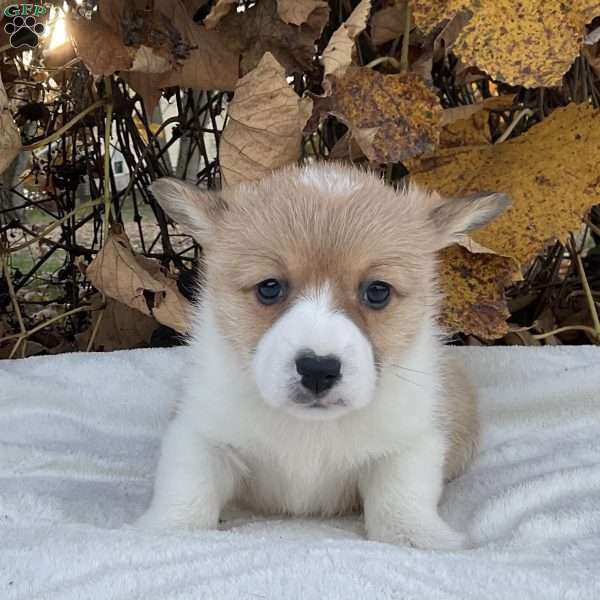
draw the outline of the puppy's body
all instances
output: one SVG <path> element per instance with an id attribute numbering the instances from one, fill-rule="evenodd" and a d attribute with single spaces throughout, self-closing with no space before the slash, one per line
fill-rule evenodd
<path id="1" fill-rule="evenodd" d="M 485 216 L 499 212 L 488 200 L 458 201 L 451 207 L 415 189 L 399 195 L 371 175 L 337 166 L 286 170 L 259 183 L 236 188 L 218 199 L 184 197 L 198 192 L 169 181 L 156 191 L 167 211 L 189 227 L 206 249 L 206 276 L 202 296 L 195 313 L 185 394 L 164 438 L 152 505 L 138 523 L 143 526 L 216 528 L 222 508 L 231 500 L 270 514 L 333 515 L 364 507 L 367 534 L 371 539 L 434 548 L 459 548 L 465 540 L 438 516 L 437 507 L 445 477 L 455 477 L 468 462 L 478 437 L 475 401 L 464 376 L 448 362 L 436 330 L 435 252 Z M 281 294 L 272 303 L 273 281 L 280 283 Z M 314 371 L 315 360 L 336 373 Z M 386 304 L 379 302 L 387 287 Z"/>

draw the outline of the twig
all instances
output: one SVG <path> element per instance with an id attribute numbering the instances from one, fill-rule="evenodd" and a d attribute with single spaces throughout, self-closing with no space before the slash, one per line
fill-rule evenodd
<path id="1" fill-rule="evenodd" d="M 590 334 L 596 338 L 599 337 L 595 329 L 591 327 L 582 325 L 574 325 L 572 326 L 564 326 L 542 334 L 532 334 L 532 337 L 537 340 L 541 340 L 546 338 L 563 332 L 570 331 L 584 331 Z"/>
<path id="2" fill-rule="evenodd" d="M 21 343 L 21 342 L 54 322 L 77 313 L 84 311 L 92 311 L 101 309 L 104 305 L 93 306 L 95 305 L 82 305 L 75 308 L 55 316 L 47 320 L 35 327 L 17 336 L 13 335 L 0 338 L 0 343 L 8 339 L 19 337 L 8 358 L 13 358 L 17 348 Z"/>
<path id="3" fill-rule="evenodd" d="M 105 312 L 105 308 L 103 308 L 99 314 L 97 319 L 93 327 L 90 337 L 86 346 L 86 352 L 90 352 L 93 346 L 93 344 L 97 335 L 98 330 L 102 320 Z M 103 300 L 104 298 L 104 294 L 102 294 Z"/>
<path id="4" fill-rule="evenodd" d="M 112 131 L 112 115 L 113 111 L 112 94 L 112 78 L 106 77 L 105 82 L 107 97 L 105 101 L 107 105 L 105 121 L 104 156 L 104 167 L 103 196 L 104 212 L 103 235 L 103 244 L 106 244 L 108 233 L 111 195 L 110 194 L 110 142 Z"/>
<path id="5" fill-rule="evenodd" d="M 585 272 L 581 258 L 579 254 L 576 250 L 574 237 L 571 233 L 571 250 L 572 256 L 575 262 L 585 295 L 592 320 L 594 333 L 594 336 L 597 342 L 600 343 L 600 321 L 595 301 L 592 294 Z"/>
<path id="6" fill-rule="evenodd" d="M 495 143 L 498 144 L 503 142 L 508 139 L 515 128 L 523 117 L 531 117 L 535 112 L 528 108 L 525 108 L 515 114 L 513 120 L 501 136 L 497 139 Z"/>
<path id="7" fill-rule="evenodd" d="M 58 139 L 67 131 L 86 116 L 86 115 L 103 106 L 107 102 L 103 99 L 97 101 L 79 113 L 64 125 L 49 136 L 43 139 L 28 145 L 25 145 L 21 148 L 26 151 L 32 151 L 51 143 Z"/>
<path id="8" fill-rule="evenodd" d="M 3 244 L 0 248 L 0 255 L 2 259 L 0 273 L 3 273 L 6 281 L 10 298 L 20 327 L 21 335 L 27 335 L 27 329 L 25 325 L 17 298 L 9 271 L 7 261 L 7 255 L 4 250 Z M 20 337 L 12 349 L 10 355 L 11 358 L 17 350 L 21 343 L 21 339 Z"/>
<path id="9" fill-rule="evenodd" d="M 411 8 L 410 3 L 407 2 L 406 5 L 404 29 L 401 49 L 400 70 L 401 73 L 407 73 L 409 68 L 409 43 L 411 20 Z"/>
<path id="10" fill-rule="evenodd" d="M 14 253 L 31 245 L 46 237 L 48 233 L 69 219 L 77 213 L 84 211 L 103 202 L 102 197 L 85 203 L 80 205 L 59 219 L 58 219 L 51 223 L 34 238 L 21 244 L 14 246 L 9 246 L 7 249 L 8 253 Z"/>
<path id="11" fill-rule="evenodd" d="M 391 64 L 395 69 L 401 70 L 402 68 L 401 63 L 395 58 L 391 56 L 382 56 L 371 61 L 364 66 L 370 68 L 374 68 L 374 67 L 387 62 Z"/>

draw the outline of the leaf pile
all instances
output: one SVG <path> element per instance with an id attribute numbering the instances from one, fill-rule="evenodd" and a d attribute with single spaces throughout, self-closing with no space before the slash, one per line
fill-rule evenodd
<path id="1" fill-rule="evenodd" d="M 155 343 L 157 328 L 182 333 L 188 330 L 187 308 L 195 287 L 190 282 L 201 259 L 201 249 L 171 226 L 147 188 L 153 180 L 167 175 L 184 178 L 210 189 L 260 178 L 287 164 L 305 160 L 345 160 L 378 170 L 391 185 L 404 185 L 404 177 L 452 199 L 474 192 L 503 192 L 512 196 L 512 210 L 441 254 L 440 275 L 445 298 L 441 324 L 464 341 L 515 343 L 561 343 L 565 341 L 598 341 L 596 319 L 600 272 L 600 175 L 600 0 L 585 0 L 213 0 L 104 0 L 63 4 L 69 36 L 59 48 L 37 48 L 25 62 L 21 49 L 7 49 L 0 71 L 0 250 L 16 292 L 9 294 L 7 278 L 0 277 L 0 348 L 2 355 L 27 354 L 64 345 L 39 343 L 38 325 L 47 321 L 51 333 L 59 321 L 71 347 L 107 350 Z M 48 278 L 62 293 L 37 304 L 39 290 L 26 290 L 34 282 L 45 290 L 44 268 L 59 257 L 63 261 Z M 119 173 L 111 162 L 105 175 L 102 138 L 108 122 L 107 105 L 111 103 L 112 151 L 118 151 Z M 47 229 L 27 222 L 28 209 L 39 206 L 54 224 Z M 110 217 L 109 239 L 100 235 Z M 110 208 L 98 201 L 109 197 Z"/>

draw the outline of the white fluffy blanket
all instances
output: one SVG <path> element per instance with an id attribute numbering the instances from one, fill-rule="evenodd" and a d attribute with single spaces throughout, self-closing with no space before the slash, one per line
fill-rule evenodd
<path id="1" fill-rule="evenodd" d="M 411 599 L 600 599 L 600 348 L 521 348 L 453 349 L 465 357 L 480 391 L 484 432 L 482 449 L 471 471 L 448 487 L 440 509 L 451 525 L 468 531 L 477 548 L 455 553 L 423 551 L 365 541 L 360 518 L 321 520 L 266 519 L 241 514 L 227 517 L 221 531 L 178 534 L 157 534 L 122 527 L 140 514 L 149 501 L 160 436 L 180 381 L 179 370 L 187 349 L 147 350 L 87 355 L 83 354 L 0 362 L 0 599 L 160 599 L 164 598 L 312 600 Z"/>

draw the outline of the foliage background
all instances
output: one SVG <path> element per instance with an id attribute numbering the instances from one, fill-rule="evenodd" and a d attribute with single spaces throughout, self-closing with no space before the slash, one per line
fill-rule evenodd
<path id="1" fill-rule="evenodd" d="M 391 185 L 403 185 L 408 178 L 450 197 L 489 190 L 511 193 L 513 210 L 462 244 L 446 250 L 441 260 L 442 283 L 447 296 L 441 320 L 456 343 L 547 344 L 600 342 L 598 306 L 600 295 L 600 112 L 600 1 L 476 0 L 256 0 L 134 0 L 73 0 L 53 3 L 45 35 L 35 49 L 13 48 L 7 33 L 1 38 L 0 135 L 0 357 L 176 344 L 187 327 L 186 310 L 201 263 L 201 249 L 170 222 L 146 188 L 153 179 L 171 174 L 211 189 L 245 180 L 298 160 L 344 160 L 379 170 Z M 130 179 L 123 187 L 115 170 L 114 154 L 121 155 Z"/>

